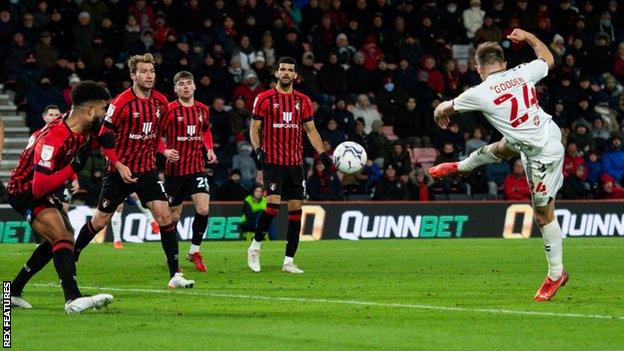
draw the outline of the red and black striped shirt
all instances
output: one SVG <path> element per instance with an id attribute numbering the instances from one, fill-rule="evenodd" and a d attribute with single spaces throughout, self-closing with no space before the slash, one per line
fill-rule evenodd
<path id="1" fill-rule="evenodd" d="M 8 194 L 15 195 L 25 192 L 31 192 L 33 188 L 33 180 L 35 171 L 47 175 L 51 175 L 67 167 L 71 162 L 78 148 L 85 143 L 90 133 L 81 134 L 72 132 L 66 123 L 66 115 L 53 121 L 48 125 L 32 134 L 29 139 L 26 147 L 20 155 L 16 168 L 12 171 L 7 188 Z M 69 172 L 71 176 L 74 172 Z M 62 180 L 63 182 L 69 178 Z"/>
<path id="2" fill-rule="evenodd" d="M 151 91 L 150 97 L 146 99 L 138 97 L 131 87 L 114 98 L 110 105 L 106 115 L 101 133 L 113 131 L 116 135 L 115 153 L 120 162 L 126 166 L 134 173 L 147 172 L 156 169 L 155 156 L 158 143 L 168 110 L 168 102 L 164 95 L 155 90 Z M 111 172 L 115 170 L 114 164 L 109 160 L 108 168 Z"/>
<path id="3" fill-rule="evenodd" d="M 180 158 L 177 162 L 167 162 L 165 174 L 169 176 L 178 176 L 204 172 L 204 161 L 203 152 L 204 146 L 208 149 L 212 149 L 212 138 L 210 130 L 209 111 L 207 106 L 197 101 L 191 106 L 184 106 L 177 100 L 168 104 L 168 111 L 164 128 L 164 132 L 167 142 L 167 148 L 174 149 L 178 151 Z"/>
<path id="4" fill-rule="evenodd" d="M 310 99 L 305 95 L 295 90 L 291 93 L 281 93 L 275 89 L 271 89 L 260 94 L 255 98 L 253 109 L 253 118 L 262 121 L 262 148 L 266 155 L 266 163 L 277 165 L 303 165 L 303 145 L 302 134 L 303 124 L 313 120 L 313 109 Z"/>

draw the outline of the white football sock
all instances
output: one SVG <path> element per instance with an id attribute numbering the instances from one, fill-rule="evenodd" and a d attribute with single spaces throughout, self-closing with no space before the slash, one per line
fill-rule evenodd
<path id="1" fill-rule="evenodd" d="M 481 147 L 475 151 L 470 154 L 469 157 L 463 160 L 458 163 L 458 171 L 463 172 L 468 172 L 473 170 L 483 165 L 498 162 L 502 160 L 493 154 L 492 149 L 492 144 Z"/>
<path id="2" fill-rule="evenodd" d="M 137 206 L 140 211 L 148 217 L 148 222 L 150 223 L 154 222 L 154 218 L 150 210 L 143 207 L 141 204 L 139 200 L 137 200 L 136 203 Z"/>
<path id="3" fill-rule="evenodd" d="M 286 265 L 290 263 L 293 263 L 294 259 L 295 258 L 291 257 L 285 256 L 283 265 L 285 266 Z"/>
<path id="4" fill-rule="evenodd" d="M 121 234 L 122 216 L 122 212 L 119 212 L 115 211 L 113 215 L 111 221 L 111 225 L 114 238 L 114 242 L 121 241 Z"/>
<path id="5" fill-rule="evenodd" d="M 540 229 L 543 237 L 545 250 L 548 263 L 548 275 L 552 280 L 556 280 L 560 278 L 563 272 L 562 255 L 563 248 L 562 247 L 562 239 L 561 228 L 556 218 L 550 223 Z"/>
<path id="6" fill-rule="evenodd" d="M 198 245 L 191 244 L 189 251 L 189 254 L 193 254 L 200 251 L 200 246 Z"/>

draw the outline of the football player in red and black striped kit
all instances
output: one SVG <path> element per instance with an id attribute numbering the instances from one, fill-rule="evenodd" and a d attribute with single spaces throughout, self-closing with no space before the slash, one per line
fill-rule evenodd
<path id="1" fill-rule="evenodd" d="M 253 240 L 248 250 L 248 265 L 253 272 L 260 272 L 261 268 L 259 259 L 261 243 L 272 221 L 278 213 L 282 196 L 287 200 L 288 212 L 287 242 L 282 271 L 289 273 L 304 273 L 294 264 L 293 259 L 298 247 L 301 224 L 302 205 L 305 194 L 305 180 L 303 168 L 303 145 L 302 128 L 306 133 L 325 168 L 331 169 L 333 165 L 331 157 L 324 152 L 323 143 L 313 121 L 313 109 L 310 99 L 305 95 L 293 89 L 293 82 L 297 79 L 296 62 L 291 57 L 283 57 L 278 61 L 275 76 L 278 81 L 276 87 L 258 95 L 254 102 L 250 138 L 258 160 L 263 166 L 264 189 L 267 195 L 267 207 L 259 219 Z"/>
<path id="2" fill-rule="evenodd" d="M 69 314 L 79 313 L 86 309 L 104 307 L 114 299 L 110 294 L 100 294 L 93 296 L 82 296 L 77 286 L 74 256 L 74 239 L 73 230 L 59 200 L 54 195 L 54 190 L 63 184 L 75 174 L 84 168 L 86 160 L 92 148 L 98 147 L 95 129 L 99 129 L 100 119 L 105 115 L 105 107 L 110 97 L 108 91 L 97 83 L 85 80 L 74 87 L 71 94 L 73 104 L 70 113 L 51 122 L 30 139 L 9 179 L 8 188 L 8 201 L 15 211 L 21 214 L 30 224 L 34 232 L 45 240 L 36 247 L 32 255 L 13 281 L 11 295 L 11 306 L 26 308 L 33 307 L 22 298 L 22 292 L 27 282 L 52 259 L 65 295 L 65 311 Z"/>
<path id="3" fill-rule="evenodd" d="M 176 225 L 172 222 L 163 182 L 158 177 L 155 158 L 164 123 L 168 110 L 168 103 L 164 95 L 153 89 L 155 82 L 154 56 L 149 54 L 131 56 L 128 65 L 133 86 L 115 97 L 109 106 L 99 137 L 108 141 L 102 144 L 103 153 L 108 159 L 107 171 L 104 176 L 98 207 L 92 219 L 83 226 L 76 241 L 76 261 L 82 251 L 99 231 L 106 227 L 118 206 L 132 193 L 137 193 L 143 206 L 149 209 L 160 226 L 161 241 L 167 260 L 170 276 L 168 286 L 172 288 L 183 287 L 188 288 L 193 287 L 194 281 L 185 279 L 179 271 L 178 258 L 178 242 Z M 164 154 L 170 160 L 177 157 L 177 152 L 168 149 Z"/>
<path id="4" fill-rule="evenodd" d="M 161 146 L 177 152 L 176 162 L 167 162 L 165 173 L 165 188 L 168 195 L 172 220 L 175 224 L 179 221 L 183 202 L 186 196 L 190 195 L 195 209 L 195 214 L 192 226 L 192 239 L 187 259 L 195 265 L 196 269 L 202 272 L 207 271 L 200 252 L 200 246 L 208 224 L 209 200 L 209 186 L 207 176 L 205 172 L 204 150 L 205 148 L 209 164 L 216 162 L 216 156 L 213 149 L 208 107 L 194 99 L 195 86 L 193 74 L 186 71 L 180 71 L 174 77 L 174 90 L 179 99 L 169 104 L 164 128 L 167 146 Z"/>

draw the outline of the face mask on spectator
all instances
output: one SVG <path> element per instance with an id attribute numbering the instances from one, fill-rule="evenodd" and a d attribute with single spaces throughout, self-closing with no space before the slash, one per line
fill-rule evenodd
<path id="1" fill-rule="evenodd" d="M 504 49 L 508 49 L 510 46 L 510 42 L 507 40 L 503 40 L 501 44 Z"/>
<path id="2" fill-rule="evenodd" d="M 605 19 L 601 20 L 601 25 L 604 26 L 608 27 L 611 26 L 611 21 L 608 19 Z"/>
<path id="3" fill-rule="evenodd" d="M 455 5 L 451 5 L 447 6 L 447 11 L 451 13 L 455 13 L 457 9 L 457 6 Z"/>
<path id="4" fill-rule="evenodd" d="M 389 92 L 393 91 L 395 87 L 394 83 L 390 82 L 386 83 L 384 85 L 385 90 Z"/>

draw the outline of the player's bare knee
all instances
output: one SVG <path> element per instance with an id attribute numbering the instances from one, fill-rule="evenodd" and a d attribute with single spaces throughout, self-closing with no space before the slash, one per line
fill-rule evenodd
<path id="1" fill-rule="evenodd" d="M 179 222 L 179 221 L 181 217 L 179 212 L 172 212 L 171 215 L 171 220 L 174 222 Z"/>
<path id="2" fill-rule="evenodd" d="M 554 220 L 554 214 L 551 214 L 547 207 L 536 207 L 534 211 L 534 219 L 538 226 L 543 227 L 545 226 Z"/>
<path id="3" fill-rule="evenodd" d="M 209 208 L 206 204 L 205 206 L 198 206 L 196 209 L 196 213 L 202 216 L 208 216 L 209 212 Z"/>

